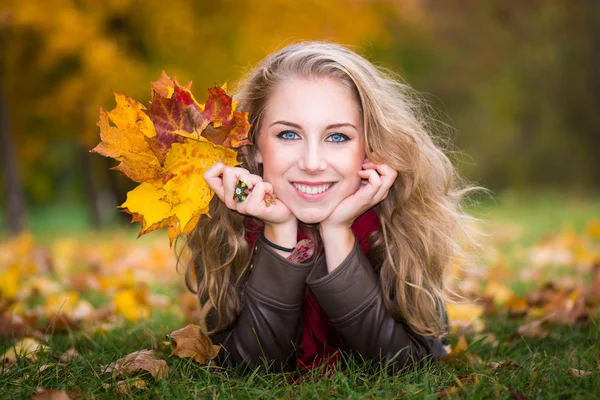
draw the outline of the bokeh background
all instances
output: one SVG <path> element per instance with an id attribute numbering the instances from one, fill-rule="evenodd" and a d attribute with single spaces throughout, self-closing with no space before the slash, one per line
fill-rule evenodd
<path id="1" fill-rule="evenodd" d="M 115 105 L 112 91 L 122 92 L 147 105 L 150 99 L 149 82 L 158 79 L 163 69 L 183 83 L 194 81 L 193 92 L 203 102 L 208 86 L 229 82 L 231 86 L 267 53 L 298 40 L 327 40 L 349 45 L 373 62 L 397 72 L 431 103 L 441 121 L 451 127 L 445 131 L 454 146 L 453 159 L 465 178 L 491 189 L 497 197 L 512 193 L 558 193 L 569 196 L 594 195 L 600 187 L 600 1 L 532 0 L 525 2 L 458 0 L 397 0 L 211 1 L 175 0 L 165 1 L 117 0 L 1 0 L 0 5 L 0 123 L 2 177 L 0 230 L 5 233 L 26 229 L 46 232 L 123 224 L 129 220 L 116 210 L 134 184 L 110 169 L 116 162 L 88 152 L 99 142 L 99 105 L 110 111 Z"/>

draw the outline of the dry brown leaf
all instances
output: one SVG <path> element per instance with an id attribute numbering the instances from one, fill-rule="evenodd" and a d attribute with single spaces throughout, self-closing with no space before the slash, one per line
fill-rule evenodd
<path id="1" fill-rule="evenodd" d="M 556 287 L 553 282 L 548 282 L 537 290 L 532 292 L 527 295 L 527 300 L 530 306 L 543 306 L 550 302 L 551 298 L 558 292 Z"/>
<path id="2" fill-rule="evenodd" d="M 569 368 L 568 370 L 568 374 L 575 378 L 581 378 L 587 376 L 592 376 L 593 374 L 593 372 L 589 371 L 581 370 L 573 368 Z"/>
<path id="3" fill-rule="evenodd" d="M 139 378 L 135 378 L 130 380 L 122 380 L 115 383 L 114 385 L 119 392 L 127 396 L 131 396 L 131 389 L 142 389 L 142 390 L 147 388 L 147 384 L 143 379 Z M 104 383 L 103 386 L 104 389 L 109 389 L 114 386 L 108 383 Z"/>
<path id="4" fill-rule="evenodd" d="M 69 363 L 75 361 L 83 360 L 83 357 L 73 348 L 69 348 L 66 352 L 62 354 L 58 361 L 59 364 L 64 364 Z"/>
<path id="5" fill-rule="evenodd" d="M 221 347 L 217 345 L 213 345 L 211 340 L 203 333 L 200 326 L 191 324 L 183 328 L 176 331 L 172 332 L 170 336 L 173 341 L 173 349 L 171 354 L 184 358 L 191 357 L 196 361 L 202 364 L 206 363 L 207 359 L 214 359 L 218 354 Z"/>
<path id="6" fill-rule="evenodd" d="M 130 354 L 106 366 L 102 367 L 102 372 L 107 373 L 112 372 L 113 377 L 120 375 L 129 376 L 144 371 L 150 372 L 155 379 L 158 380 L 167 378 L 169 374 L 169 367 L 165 361 L 156 359 L 155 354 L 153 350 L 145 349 Z"/>
<path id="7" fill-rule="evenodd" d="M 499 362 L 489 362 L 487 365 L 488 368 L 493 371 L 497 369 L 503 367 L 507 367 L 516 368 L 520 365 L 509 360 L 503 360 Z"/>
<path id="8" fill-rule="evenodd" d="M 515 400 L 527 400 L 527 397 L 523 394 L 521 392 L 517 391 L 510 385 L 508 385 L 509 391 L 510 389 L 511 398 Z"/>
<path id="9" fill-rule="evenodd" d="M 545 338 L 550 333 L 541 326 L 545 322 L 545 318 L 541 320 L 535 320 L 522 326 L 518 328 L 518 333 L 523 336 L 532 338 L 541 339 Z"/>
<path id="10" fill-rule="evenodd" d="M 38 388 L 35 394 L 31 398 L 31 400 L 70 400 L 71 398 L 65 391 L 48 388 Z"/>
<path id="11" fill-rule="evenodd" d="M 565 290 L 563 290 L 554 296 L 544 309 L 549 320 L 553 322 L 569 325 L 575 324 L 579 320 L 587 317 L 587 310 L 585 306 L 583 297 L 580 294 L 580 290 L 574 290 L 569 293 Z"/>

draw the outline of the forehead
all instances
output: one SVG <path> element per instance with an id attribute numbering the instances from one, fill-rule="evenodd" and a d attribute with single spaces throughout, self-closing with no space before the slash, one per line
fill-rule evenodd
<path id="1" fill-rule="evenodd" d="M 338 79 L 331 77 L 319 77 L 310 79 L 295 77 L 281 82 L 270 95 L 266 105 L 264 120 L 268 125 L 268 121 L 284 120 L 302 125 L 311 125 L 349 122 L 354 124 L 358 128 L 362 120 L 358 104 L 351 90 Z"/>

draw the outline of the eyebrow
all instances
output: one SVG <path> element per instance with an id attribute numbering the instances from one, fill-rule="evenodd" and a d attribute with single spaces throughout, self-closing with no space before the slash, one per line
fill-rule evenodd
<path id="1" fill-rule="evenodd" d="M 353 124 L 349 123 L 338 123 L 334 124 L 331 124 L 326 127 L 326 129 L 332 129 L 344 127 L 349 127 L 353 128 L 357 130 L 355 126 Z M 281 121 L 276 121 L 270 125 L 268 126 L 270 127 L 274 125 L 279 124 L 288 126 L 293 127 L 297 129 L 301 129 L 303 128 L 299 125 L 288 121 L 284 121 L 280 120 Z"/>

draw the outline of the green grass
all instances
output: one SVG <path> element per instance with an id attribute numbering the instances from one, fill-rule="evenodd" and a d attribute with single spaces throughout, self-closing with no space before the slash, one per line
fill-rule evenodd
<path id="1" fill-rule="evenodd" d="M 171 371 L 168 380 L 154 381 L 148 373 L 140 375 L 148 384 L 147 389 L 133 389 L 133 397 L 144 399 L 171 398 L 356 398 L 414 398 L 419 399 L 448 398 L 515 398 L 520 393 L 531 399 L 600 398 L 600 329 L 597 318 L 575 326 L 550 326 L 550 335 L 543 340 L 524 338 L 516 332 L 524 319 L 509 318 L 502 314 L 486 318 L 486 334 L 493 334 L 499 343 L 496 347 L 468 336 L 470 347 L 466 357 L 439 362 L 398 376 L 391 376 L 376 368 L 371 368 L 349 359 L 346 366 L 325 377 L 318 371 L 305 375 L 256 372 L 249 373 L 199 365 L 188 359 L 169 357 L 170 348 L 161 343 L 166 334 L 183 326 L 184 322 L 171 315 L 157 313 L 148 321 L 138 324 L 127 324 L 105 333 L 74 332 L 70 334 L 50 334 L 49 351 L 34 363 L 21 359 L 17 366 L 0 372 L 0 398 L 29 398 L 38 387 L 56 388 L 82 393 L 84 398 L 125 398 L 113 385 L 116 380 L 109 374 L 102 374 L 100 367 L 137 350 L 152 347 L 153 336 L 158 344 L 157 357 L 167 361 Z M 566 229 L 583 230 L 590 220 L 600 218 L 600 197 L 565 198 L 554 194 L 541 196 L 519 197 L 509 194 L 470 208 L 470 212 L 487 220 L 499 236 L 506 235 L 497 245 L 509 256 L 530 245 L 546 235 L 560 233 Z M 64 365 L 57 364 L 57 357 L 71 347 L 75 348 L 85 359 Z M 493 371 L 487 367 L 487 362 L 511 360 L 519 367 L 503 367 Z M 576 379 L 568 374 L 569 368 L 592 371 L 594 375 Z M 0 352 L 6 351 L 13 343 L 12 338 L 4 336 L 0 341 Z M 525 262 L 516 255 L 511 266 L 518 268 Z M 42 371 L 40 367 L 45 364 L 52 365 Z M 450 392 L 443 392 L 449 388 L 460 388 Z M 453 345 L 458 337 L 450 336 Z M 111 384 L 107 390 L 102 385 Z"/>
<path id="2" fill-rule="evenodd" d="M 472 398 L 509 398 L 511 391 L 519 392 L 530 398 L 598 398 L 600 394 L 600 376 L 598 369 L 600 335 L 596 325 L 576 327 L 556 327 L 549 338 L 542 340 L 525 339 L 515 334 L 518 321 L 497 318 L 488 322 L 500 343 L 497 348 L 478 342 L 472 344 L 469 350 L 478 360 L 460 359 L 427 366 L 399 376 L 391 376 L 380 370 L 367 368 L 352 360 L 342 369 L 325 378 L 318 371 L 301 377 L 291 374 L 243 373 L 212 367 L 203 367 L 188 359 L 169 358 L 169 349 L 160 345 L 157 355 L 169 363 L 170 373 L 168 380 L 155 382 L 149 374 L 142 375 L 149 387 L 144 390 L 133 390 L 134 397 L 143 399 L 212 397 L 225 398 L 401 398 L 429 398 L 446 397 L 439 392 L 448 387 L 462 387 L 456 395 Z M 167 323 L 165 319 L 157 318 L 147 323 L 126 326 L 103 335 L 89 337 L 83 334 L 53 335 L 49 343 L 50 351 L 37 362 L 29 365 L 24 359 L 18 366 L 0 374 L 0 393 L 6 398 L 28 398 L 39 387 L 51 387 L 83 393 L 85 398 L 125 397 L 115 388 L 103 389 L 103 383 L 113 384 L 116 380 L 109 374 L 101 374 L 100 365 L 107 364 L 133 351 L 150 347 L 152 334 L 159 340 L 179 324 Z M 56 364 L 56 357 L 73 346 L 84 356 L 83 360 L 64 365 Z M 515 368 L 506 367 L 493 371 L 486 367 L 487 362 L 509 360 L 520 364 Z M 567 373 L 569 367 L 596 372 L 593 376 L 575 379 Z M 52 366 L 40 372 L 40 366 L 50 362 Z"/>

